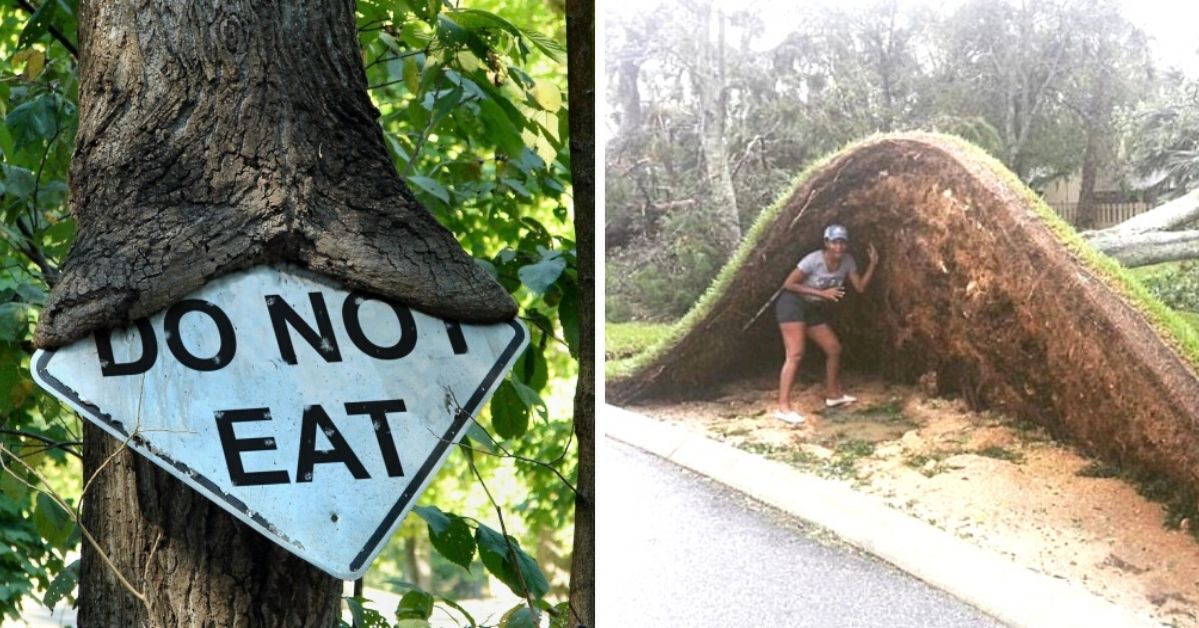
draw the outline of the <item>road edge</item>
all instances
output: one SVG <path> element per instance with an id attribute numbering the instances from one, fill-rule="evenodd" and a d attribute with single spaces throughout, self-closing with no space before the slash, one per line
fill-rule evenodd
<path id="1" fill-rule="evenodd" d="M 1007 624 L 1018 626 L 1136 627 L 1162 625 L 1107 601 L 1076 584 L 1022 567 L 997 553 L 973 545 L 927 523 L 893 509 L 877 497 L 857 492 L 841 483 L 812 476 L 786 464 L 764 458 L 666 422 L 655 420 L 625 409 L 604 404 L 596 427 L 605 435 L 696 472 L 773 507 L 828 530 L 850 544 L 877 557 Z"/>

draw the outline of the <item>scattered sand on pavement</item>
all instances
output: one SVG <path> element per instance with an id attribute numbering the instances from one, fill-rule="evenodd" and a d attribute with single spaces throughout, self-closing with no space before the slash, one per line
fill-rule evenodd
<path id="1" fill-rule="evenodd" d="M 927 397 L 918 389 L 847 377 L 847 389 L 860 400 L 848 408 L 824 411 L 821 385 L 808 382 L 796 386 L 795 406 L 809 421 L 795 428 L 773 418 L 774 380 L 732 382 L 710 400 L 636 405 L 630 409 L 658 419 L 668 420 L 745 449 L 829 477 L 841 478 L 863 492 L 879 495 L 891 506 L 1042 573 L 1070 580 L 1117 604 L 1173 626 L 1199 626 L 1199 542 L 1186 531 L 1166 529 L 1163 506 L 1141 496 L 1131 482 L 1111 477 L 1111 470 L 1066 445 L 1052 441 L 1044 431 L 986 412 L 970 412 L 961 402 Z"/>

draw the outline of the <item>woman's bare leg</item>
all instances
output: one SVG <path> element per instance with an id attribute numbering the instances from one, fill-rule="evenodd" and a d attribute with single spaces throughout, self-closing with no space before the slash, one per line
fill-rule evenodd
<path id="1" fill-rule="evenodd" d="M 787 322 L 779 324 L 780 332 L 782 336 L 785 350 L 785 359 L 780 374 L 778 400 L 778 409 L 785 412 L 790 410 L 790 392 L 804 352 L 804 342 L 805 324 L 801 322 Z"/>
<path id="2" fill-rule="evenodd" d="M 842 392 L 839 380 L 840 365 L 842 346 L 830 325 L 823 324 L 808 327 L 807 334 L 823 351 L 826 355 L 826 397 L 830 399 L 836 399 L 842 396 Z"/>

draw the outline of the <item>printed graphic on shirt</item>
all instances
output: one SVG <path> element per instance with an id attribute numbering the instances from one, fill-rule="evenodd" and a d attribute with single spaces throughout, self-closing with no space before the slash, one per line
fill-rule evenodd
<path id="1" fill-rule="evenodd" d="M 817 250 L 805 256 L 798 264 L 798 268 L 806 273 L 803 284 L 822 290 L 843 286 L 848 275 L 857 270 L 856 262 L 851 254 L 846 254 L 834 272 L 829 270 L 824 258 L 823 251 Z M 808 295 L 803 295 L 804 299 L 810 302 L 820 302 L 824 300 L 819 297 Z"/>

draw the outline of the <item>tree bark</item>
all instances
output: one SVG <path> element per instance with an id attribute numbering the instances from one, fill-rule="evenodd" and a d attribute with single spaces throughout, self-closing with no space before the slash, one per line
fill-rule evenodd
<path id="1" fill-rule="evenodd" d="M 1199 231 L 1195 230 L 1185 231 L 1155 231 L 1108 238 L 1098 242 L 1092 242 L 1098 249 L 1127 267 L 1135 267 L 1180 260 L 1199 258 Z"/>
<path id="2" fill-rule="evenodd" d="M 42 347 L 66 345 L 97 328 L 114 327 L 155 312 L 219 275 L 266 262 L 289 261 L 442 317 L 483 322 L 512 318 L 517 308 L 509 296 L 416 201 L 394 171 L 366 89 L 351 0 L 170 3 L 147 5 L 92 0 L 79 3 L 80 120 L 71 172 L 71 207 L 79 233 L 39 322 L 35 341 Z"/>
<path id="3" fill-rule="evenodd" d="M 580 300 L 579 372 L 574 402 L 574 417 L 579 456 L 570 588 L 571 625 L 595 627 L 595 519 L 594 486 L 595 464 L 594 425 L 595 401 L 594 361 L 595 262 L 594 161 L 595 96 L 594 75 L 594 0 L 567 0 L 568 69 L 572 176 Z"/>
<path id="4" fill-rule="evenodd" d="M 698 43 L 701 53 L 697 66 L 692 67 L 693 84 L 699 97 L 700 135 L 708 184 L 711 192 L 709 203 L 713 218 L 712 231 L 726 251 L 733 251 L 741 240 L 741 230 L 735 192 L 729 168 L 725 142 L 725 101 L 724 94 L 725 82 L 723 62 L 724 34 L 723 16 L 717 11 L 718 42 L 714 45 L 710 39 L 711 15 L 711 4 L 705 4 L 700 9 L 699 19 L 701 26 Z"/>
<path id="5" fill-rule="evenodd" d="M 1182 196 L 1107 229 L 1081 234 L 1093 246 L 1128 267 L 1133 267 L 1178 260 L 1199 258 L 1199 230 L 1167 231 L 1199 219 L 1199 188 Z"/>
<path id="6" fill-rule="evenodd" d="M 78 617 L 79 626 L 117 626 L 166 628 L 200 626 L 307 626 L 323 628 L 336 625 L 340 606 L 341 582 L 307 563 L 245 525 L 141 456 L 135 455 L 97 427 L 84 424 L 84 479 L 95 477 L 84 496 L 81 523 L 99 543 L 113 567 L 87 542 L 82 543 Z M 118 580 L 114 568 L 147 599 L 141 604 Z"/>
<path id="7" fill-rule="evenodd" d="M 1097 138 L 1093 127 L 1088 123 L 1086 132 L 1087 138 L 1082 163 L 1080 189 L 1077 211 L 1077 228 L 1082 229 L 1092 229 L 1096 226 L 1095 187 L 1098 156 Z"/>
<path id="8" fill-rule="evenodd" d="M 262 263 L 288 261 L 444 317 L 478 321 L 511 318 L 516 305 L 414 199 L 393 170 L 369 99 L 356 34 L 353 2 L 214 0 L 192 3 L 83 2 L 79 3 L 80 120 L 71 172 L 71 207 L 79 233 L 39 322 L 35 341 L 41 347 L 63 346 L 93 331 L 154 313 L 218 276 Z M 97 429 L 85 427 L 83 522 L 104 552 L 83 543 L 79 605 L 81 626 L 331 626 L 337 623 L 341 583 L 273 543 Z"/>
<path id="9" fill-rule="evenodd" d="M 1083 235 L 1097 245 L 1106 239 L 1121 236 L 1129 236 L 1141 233 L 1171 229 L 1199 220 L 1199 187 L 1181 196 L 1109 228 L 1084 234 Z"/>

